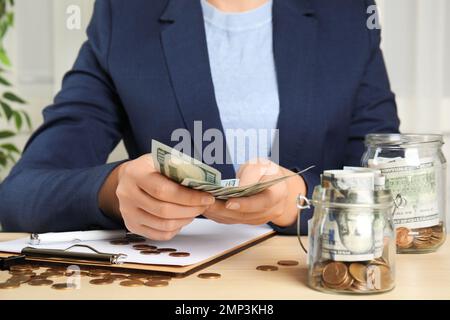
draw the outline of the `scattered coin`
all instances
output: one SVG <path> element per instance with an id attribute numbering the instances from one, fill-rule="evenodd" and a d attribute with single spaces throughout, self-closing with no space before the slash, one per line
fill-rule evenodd
<path id="1" fill-rule="evenodd" d="M 110 278 L 100 278 L 96 279 L 89 280 L 90 284 L 97 285 L 104 285 L 113 283 L 114 280 Z"/>
<path id="2" fill-rule="evenodd" d="M 169 282 L 167 281 L 154 280 L 150 280 L 144 283 L 145 286 L 154 287 L 164 287 L 169 285 Z"/>
<path id="3" fill-rule="evenodd" d="M 144 250 L 140 251 L 141 254 L 146 255 L 157 255 L 161 253 L 160 251 L 156 250 Z"/>
<path id="4" fill-rule="evenodd" d="M 172 277 L 168 275 L 160 275 L 154 274 L 156 275 L 149 275 L 148 278 L 149 280 L 162 281 L 168 281 L 172 280 Z"/>
<path id="5" fill-rule="evenodd" d="M 130 274 L 127 278 L 130 280 L 134 280 L 144 282 L 149 280 L 149 276 L 145 275 L 135 274 L 131 275 Z"/>
<path id="6" fill-rule="evenodd" d="M 278 267 L 277 266 L 269 265 L 261 265 L 256 268 L 256 269 L 262 271 L 277 271 L 278 269 Z"/>
<path id="7" fill-rule="evenodd" d="M 176 252 L 177 250 L 178 249 L 170 248 L 159 248 L 158 251 L 162 253 L 171 252 Z"/>
<path id="8" fill-rule="evenodd" d="M 144 238 L 128 238 L 127 241 L 128 239 L 129 243 L 139 243 L 146 242 L 146 239 Z"/>
<path id="9" fill-rule="evenodd" d="M 32 266 L 30 265 L 13 265 L 11 266 L 10 266 L 9 270 L 12 271 L 19 271 L 17 272 L 23 271 L 27 271 L 32 270 Z"/>
<path id="10" fill-rule="evenodd" d="M 221 274 L 217 273 L 202 273 L 198 274 L 198 277 L 202 279 L 217 279 L 221 278 Z"/>
<path id="11" fill-rule="evenodd" d="M 122 286 L 129 287 L 137 287 L 142 286 L 145 284 L 141 281 L 137 280 L 127 280 L 120 282 L 121 287 Z"/>
<path id="12" fill-rule="evenodd" d="M 186 257 L 190 256 L 190 253 L 186 252 L 173 252 L 169 253 L 169 256 L 176 257 Z"/>
<path id="13" fill-rule="evenodd" d="M 64 290 L 75 289 L 76 287 L 76 285 L 72 283 L 57 283 L 52 285 L 51 288 L 58 290 Z"/>
<path id="14" fill-rule="evenodd" d="M 135 244 L 137 245 L 133 245 L 133 248 L 137 250 L 156 250 L 157 248 L 157 247 L 153 245 L 143 244 Z"/>
<path id="15" fill-rule="evenodd" d="M 130 242 L 128 240 L 124 239 L 118 239 L 116 240 L 112 240 L 111 239 L 110 244 L 115 245 L 128 245 Z"/>
<path id="16" fill-rule="evenodd" d="M 53 282 L 52 280 L 42 279 L 33 279 L 28 282 L 28 285 L 33 286 L 48 286 L 53 284 Z"/>
<path id="17" fill-rule="evenodd" d="M 9 281 L 5 281 L 7 282 L 0 283 L 0 289 L 12 289 L 20 287 L 20 282 Z"/>
<path id="18" fill-rule="evenodd" d="M 91 271 L 90 269 L 88 276 L 91 277 L 100 277 L 102 276 L 111 274 L 111 270 L 105 269 L 92 269 Z"/>
<path id="19" fill-rule="evenodd" d="M 285 266 L 295 266 L 299 264 L 299 262 L 295 260 L 280 260 L 279 262 L 278 260 L 278 265 Z"/>
<path id="20" fill-rule="evenodd" d="M 129 278 L 125 275 L 121 274 L 111 274 L 104 277 L 107 277 L 114 280 L 114 281 L 119 280 L 123 280 Z"/>
<path id="21" fill-rule="evenodd" d="M 27 275 L 17 275 L 13 276 L 8 280 L 12 281 L 16 281 L 22 284 L 27 282 L 31 280 L 31 276 Z"/>
<path id="22" fill-rule="evenodd" d="M 62 272 L 44 272 L 40 274 L 40 276 L 45 277 L 50 279 L 61 278 L 59 277 L 63 277 L 66 275 Z"/>

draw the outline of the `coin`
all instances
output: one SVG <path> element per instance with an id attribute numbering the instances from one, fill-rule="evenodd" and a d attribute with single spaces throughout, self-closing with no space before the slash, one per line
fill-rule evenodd
<path id="1" fill-rule="evenodd" d="M 154 287 L 164 287 L 169 285 L 169 282 L 165 281 L 155 280 L 150 280 L 144 283 L 145 286 Z"/>
<path id="2" fill-rule="evenodd" d="M 129 243 L 139 243 L 146 242 L 146 239 L 144 238 L 128 238 L 127 241 L 128 239 Z"/>
<path id="3" fill-rule="evenodd" d="M 159 248 L 158 251 L 162 253 L 171 252 L 176 252 L 177 250 L 178 249 L 170 248 Z"/>
<path id="4" fill-rule="evenodd" d="M 140 251 L 141 254 L 146 255 L 156 255 L 160 254 L 160 251 L 156 250 L 144 250 Z"/>
<path id="5" fill-rule="evenodd" d="M 115 245 L 128 245 L 130 242 L 128 240 L 124 239 L 118 239 L 116 240 L 112 240 L 111 239 L 110 244 Z"/>
<path id="6" fill-rule="evenodd" d="M 413 244 L 414 237 L 410 235 L 410 230 L 404 227 L 400 227 L 396 229 L 396 243 L 399 248 L 410 248 Z"/>
<path id="7" fill-rule="evenodd" d="M 30 265 L 13 265 L 9 267 L 9 270 L 12 271 L 30 271 L 32 270 L 32 266 Z"/>
<path id="8" fill-rule="evenodd" d="M 123 280 L 129 278 L 126 275 L 122 274 L 111 274 L 104 277 L 107 277 L 114 280 L 114 281 L 117 280 Z"/>
<path id="9" fill-rule="evenodd" d="M 295 260 L 281 260 L 277 262 L 278 265 L 285 266 L 295 266 L 299 264 L 299 262 Z"/>
<path id="10" fill-rule="evenodd" d="M 261 265 L 256 268 L 256 269 L 262 271 L 277 271 L 278 269 L 278 267 L 277 266 L 269 265 Z"/>
<path id="11" fill-rule="evenodd" d="M 350 274 L 353 278 L 359 282 L 364 283 L 367 281 L 367 273 L 366 266 L 360 263 L 351 263 L 349 267 L 349 270 Z"/>
<path id="12" fill-rule="evenodd" d="M 72 283 L 56 283 L 58 284 L 53 284 L 51 287 L 52 289 L 61 290 L 75 289 L 76 287 L 76 285 Z"/>
<path id="13" fill-rule="evenodd" d="M 14 275 L 29 275 L 31 276 L 36 274 L 31 270 L 11 270 L 10 269 L 9 274 Z"/>
<path id="14" fill-rule="evenodd" d="M 135 280 L 139 281 L 144 282 L 149 280 L 149 276 L 145 275 L 136 274 L 132 274 L 127 277 L 127 279 L 131 280 Z"/>
<path id="15" fill-rule="evenodd" d="M 20 287 L 20 282 L 5 281 L 7 282 L 0 283 L 0 289 L 12 289 Z"/>
<path id="16" fill-rule="evenodd" d="M 40 274 L 40 276 L 52 279 L 57 278 L 63 277 L 66 275 L 62 272 L 44 272 Z"/>
<path id="17" fill-rule="evenodd" d="M 31 276 L 27 275 L 15 275 L 10 278 L 10 281 L 16 281 L 22 284 L 23 283 L 25 283 L 31 280 Z"/>
<path id="18" fill-rule="evenodd" d="M 202 273 L 198 274 L 198 277 L 202 279 L 217 279 L 221 278 L 221 274 L 217 273 Z"/>
<path id="19" fill-rule="evenodd" d="M 149 280 L 153 280 L 157 281 L 155 280 L 164 281 L 168 281 L 172 280 L 172 277 L 168 275 L 149 275 L 148 278 Z"/>
<path id="20" fill-rule="evenodd" d="M 345 282 L 348 276 L 348 271 L 347 267 L 344 263 L 338 262 L 332 262 L 330 263 L 324 267 L 322 275 L 324 281 L 328 284 L 333 285 L 337 285 L 341 284 Z"/>
<path id="21" fill-rule="evenodd" d="M 48 286 L 53 284 L 53 282 L 52 280 L 42 279 L 33 279 L 28 282 L 28 285 L 33 286 Z"/>
<path id="22" fill-rule="evenodd" d="M 105 269 L 92 269 L 91 271 L 90 269 L 88 276 L 93 277 L 97 277 L 111 274 L 111 270 Z"/>
<path id="23" fill-rule="evenodd" d="M 137 245 L 133 245 L 133 248 L 137 250 L 156 250 L 157 248 L 157 247 L 153 245 L 143 244 L 135 244 Z"/>
<path id="24" fill-rule="evenodd" d="M 186 252 L 173 252 L 169 253 L 169 256 L 176 257 L 186 257 L 190 256 L 190 253 Z"/>
<path id="25" fill-rule="evenodd" d="M 142 286 L 145 284 L 141 281 L 135 280 L 127 280 L 120 282 L 121 287 L 122 286 L 129 287 L 135 287 Z"/>
<path id="26" fill-rule="evenodd" d="M 102 285 L 109 284 L 113 283 L 114 280 L 110 278 L 100 278 L 96 279 L 93 279 L 89 281 L 90 284 L 97 285 Z"/>

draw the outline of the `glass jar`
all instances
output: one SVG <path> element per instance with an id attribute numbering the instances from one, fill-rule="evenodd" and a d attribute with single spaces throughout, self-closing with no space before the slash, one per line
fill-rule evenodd
<path id="1" fill-rule="evenodd" d="M 386 188 L 390 189 L 394 197 L 398 196 L 401 200 L 396 209 L 393 219 L 396 230 L 397 253 L 422 253 L 433 252 L 444 243 L 446 236 L 445 224 L 446 208 L 446 160 L 442 151 L 443 139 L 442 135 L 394 134 L 371 134 L 366 137 L 366 151 L 362 159 L 362 165 L 368 167 L 381 170 L 386 179 Z"/>
<path id="2" fill-rule="evenodd" d="M 345 293 L 362 294 L 386 292 L 392 290 L 395 284 L 395 236 L 392 221 L 393 199 L 389 190 L 342 190 L 326 188 L 318 186 L 314 189 L 312 203 L 314 210 L 314 214 L 309 226 L 309 247 L 308 254 L 309 270 L 308 274 L 309 286 L 320 291 L 332 293 Z"/>

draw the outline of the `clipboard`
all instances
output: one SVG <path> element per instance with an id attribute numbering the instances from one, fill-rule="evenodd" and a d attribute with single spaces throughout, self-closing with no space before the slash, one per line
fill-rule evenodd
<path id="1" fill-rule="evenodd" d="M 0 257 L 4 268 L 9 268 L 9 266 L 20 263 L 32 262 L 43 265 L 70 265 L 74 264 L 82 266 L 94 267 L 110 269 L 117 272 L 131 272 L 167 274 L 179 278 L 183 278 L 199 271 L 255 245 L 260 243 L 276 235 L 275 231 L 271 230 L 266 233 L 220 253 L 198 263 L 184 266 L 180 266 L 153 264 L 132 263 L 128 262 L 122 263 L 113 260 L 117 258 L 114 254 L 103 252 L 95 252 L 87 253 L 69 252 L 67 250 L 38 249 L 27 247 L 22 250 L 21 254 L 16 253 L 0 252 Z"/>

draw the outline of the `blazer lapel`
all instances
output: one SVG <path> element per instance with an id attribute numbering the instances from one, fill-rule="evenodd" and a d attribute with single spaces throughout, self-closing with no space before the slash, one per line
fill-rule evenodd
<path id="1" fill-rule="evenodd" d="M 314 145 L 314 128 L 307 125 L 312 123 L 312 109 L 313 83 L 317 38 L 317 22 L 312 8 L 308 0 L 274 0 L 273 16 L 274 30 L 274 55 L 277 73 L 280 102 L 280 113 L 278 121 L 279 135 L 279 146 L 280 163 L 285 166 L 308 166 L 316 163 L 317 159 L 308 158 L 311 153 L 304 150 L 310 145 Z"/>
<path id="2" fill-rule="evenodd" d="M 196 0 L 180 1 L 169 0 L 167 7 L 160 20 L 167 25 L 161 31 L 161 41 L 169 72 L 179 109 L 183 117 L 186 127 L 189 131 L 193 140 L 194 151 L 197 158 L 202 154 L 203 147 L 201 142 L 194 138 L 195 129 L 194 122 L 201 121 L 202 129 L 201 136 L 207 129 L 216 129 L 222 133 L 223 140 L 222 153 L 225 157 L 227 150 L 224 132 L 221 122 L 215 96 L 209 60 L 203 16 L 200 1 Z M 221 172 L 223 178 L 231 178 L 235 176 L 233 165 L 224 163 L 212 165 Z M 223 162 L 226 162 L 224 157 Z"/>

